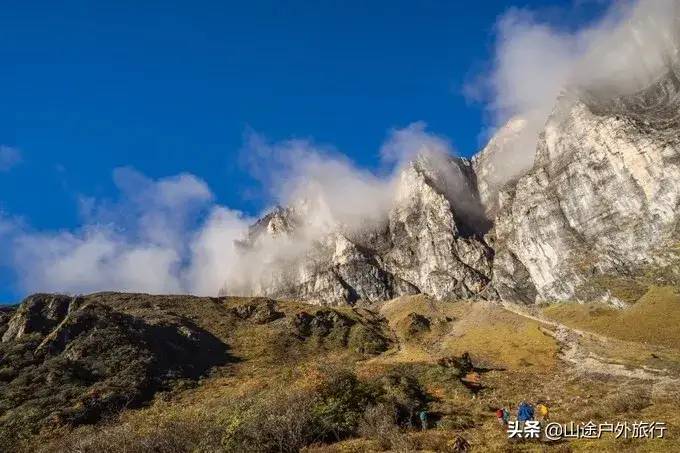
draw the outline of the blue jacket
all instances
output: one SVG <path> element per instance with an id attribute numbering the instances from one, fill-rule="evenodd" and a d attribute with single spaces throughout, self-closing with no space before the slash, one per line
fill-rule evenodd
<path id="1" fill-rule="evenodd" d="M 518 413 L 517 417 L 518 421 L 524 421 L 533 420 L 534 416 L 534 411 L 533 407 L 529 404 L 528 403 L 524 403 L 520 405 L 518 409 Z"/>

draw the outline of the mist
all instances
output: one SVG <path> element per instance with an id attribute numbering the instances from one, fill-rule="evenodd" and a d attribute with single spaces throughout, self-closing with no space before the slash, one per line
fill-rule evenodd
<path id="1" fill-rule="evenodd" d="M 612 1 L 605 15 L 594 22 L 575 29 L 566 29 L 555 24 L 541 21 L 537 13 L 528 9 L 512 8 L 498 19 L 495 29 L 494 55 L 488 72 L 477 74 L 473 80 L 464 87 L 464 92 L 470 100 L 484 102 L 489 119 L 489 129 L 496 132 L 512 119 L 515 123 L 514 131 L 504 137 L 503 152 L 496 154 L 494 178 L 499 186 L 527 171 L 533 163 L 537 140 L 559 96 L 577 96 L 584 91 L 603 99 L 632 93 L 644 89 L 664 74 L 670 65 L 677 64 L 680 46 L 680 3 L 676 0 Z M 520 130 L 515 126 L 522 122 Z"/>
<path id="2" fill-rule="evenodd" d="M 390 130 L 379 152 L 385 164 L 381 172 L 373 173 L 358 167 L 342 154 L 330 147 L 303 140 L 289 140 L 273 143 L 253 132 L 246 133 L 242 153 L 246 167 L 260 182 L 268 207 L 254 217 L 218 204 L 206 181 L 187 173 L 153 180 L 131 168 L 116 168 L 111 176 L 119 194 L 115 199 L 78 198 L 82 227 L 73 230 L 55 231 L 35 231 L 15 218 L 0 218 L 0 243 L 7 252 L 1 259 L 16 272 L 19 291 L 25 292 L 60 292 L 74 294 L 108 290 L 155 293 L 186 293 L 215 296 L 223 288 L 230 294 L 247 295 L 257 293 L 265 282 L 278 278 L 291 266 L 314 253 L 318 244 L 338 230 L 350 236 L 377 227 L 384 221 L 393 202 L 400 170 L 418 154 L 435 160 L 449 158 L 455 153 L 448 141 L 427 131 L 425 123 L 415 123 L 405 128 Z M 264 236 L 247 248 L 238 245 L 248 240 L 251 225 L 278 205 L 289 206 L 300 220 L 293 235 Z M 462 187 L 454 182 L 456 175 L 443 175 L 452 189 L 450 196 L 462 196 Z"/>

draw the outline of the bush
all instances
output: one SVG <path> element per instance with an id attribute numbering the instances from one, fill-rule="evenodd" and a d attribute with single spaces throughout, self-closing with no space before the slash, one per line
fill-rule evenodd
<path id="1" fill-rule="evenodd" d="M 651 405 L 651 396 L 650 391 L 642 388 L 635 388 L 625 392 L 617 393 L 608 399 L 608 406 L 617 414 L 633 411 L 638 411 Z"/>
<path id="2" fill-rule="evenodd" d="M 360 382 L 353 373 L 346 371 L 333 373 L 324 384 L 317 390 L 318 394 L 315 399 L 314 413 L 322 428 L 322 432 L 331 433 L 335 441 L 356 432 L 360 420 L 366 408 L 376 400 L 377 393 L 375 388 Z"/>
<path id="3" fill-rule="evenodd" d="M 312 398 L 301 392 L 296 392 L 287 395 L 280 393 L 274 394 L 255 402 L 248 408 L 243 407 L 241 411 L 234 411 L 229 419 L 221 442 L 223 447 L 228 451 L 269 451 L 294 452 L 315 441 L 317 437 L 318 429 L 314 419 Z"/>
<path id="4" fill-rule="evenodd" d="M 348 340 L 348 347 L 352 350 L 359 353 L 373 355 L 380 354 L 389 348 L 389 341 L 379 332 L 362 324 L 357 324 L 351 328 Z"/>
<path id="5" fill-rule="evenodd" d="M 331 372 L 316 388 L 291 390 L 289 386 L 282 386 L 273 390 L 249 403 L 248 408 L 232 418 L 223 440 L 223 446 L 230 451 L 272 451 L 293 452 L 313 443 L 320 442 L 336 441 L 355 434 L 365 410 L 376 398 L 375 389 L 359 381 L 353 373 L 345 371 Z"/>
<path id="6" fill-rule="evenodd" d="M 411 425 L 417 410 L 425 405 L 425 394 L 412 378 L 395 374 L 370 382 L 361 382 L 351 371 L 331 369 L 316 377 L 311 384 L 293 384 L 286 382 L 259 394 L 212 408 L 200 407 L 178 408 L 174 406 L 150 409 L 134 423 L 122 421 L 79 428 L 48 444 L 31 447 L 31 451 L 68 451 L 81 453 L 108 452 L 140 453 L 144 452 L 175 453 L 190 451 L 261 452 L 295 452 L 313 444 L 333 442 L 360 434 L 375 439 L 386 448 L 396 451 L 402 451 L 408 448 L 408 438 L 399 428 Z"/>
<path id="7" fill-rule="evenodd" d="M 427 396 L 416 379 L 412 376 L 405 374 L 393 373 L 379 379 L 378 383 L 380 395 L 380 401 L 394 408 L 396 414 L 397 424 L 401 426 L 411 427 L 416 420 L 417 412 L 425 408 L 428 400 Z"/>
<path id="8" fill-rule="evenodd" d="M 397 417 L 393 406 L 382 403 L 377 404 L 367 407 L 365 412 L 359 425 L 358 433 L 363 437 L 376 440 L 381 448 L 387 449 L 392 447 L 392 440 L 400 433 L 397 424 Z"/>

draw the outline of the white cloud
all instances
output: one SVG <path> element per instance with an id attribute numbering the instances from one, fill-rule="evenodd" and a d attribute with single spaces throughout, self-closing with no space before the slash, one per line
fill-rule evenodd
<path id="1" fill-rule="evenodd" d="M 395 129 L 391 130 L 386 141 L 381 148 L 381 156 L 383 160 L 399 167 L 411 160 L 419 154 L 429 154 L 454 155 L 453 148 L 449 140 L 444 137 L 431 133 L 426 130 L 427 125 L 424 122 L 420 121 L 411 124 L 402 129 Z"/>
<path id="2" fill-rule="evenodd" d="M 22 161 L 22 157 L 21 153 L 18 149 L 8 146 L 0 145 L 0 172 L 8 171 L 17 165 Z"/>
<path id="3" fill-rule="evenodd" d="M 614 2 L 605 16 L 595 23 L 575 30 L 564 30 L 548 24 L 538 22 L 534 14 L 526 10 L 512 9 L 501 18 L 498 24 L 495 70 L 487 80 L 492 91 L 490 107 L 505 119 L 510 116 L 536 111 L 544 115 L 550 112 L 557 96 L 566 89 L 606 90 L 607 94 L 618 95 L 642 89 L 659 77 L 670 60 L 676 60 L 678 51 L 679 7 L 677 0 L 641 0 L 637 2 Z"/>
<path id="4" fill-rule="evenodd" d="M 37 232 L 15 222 L 0 223 L 0 230 L 5 230 L 11 264 L 18 276 L 20 289 L 26 292 L 40 291 L 78 293 L 109 290 L 214 295 L 225 285 L 230 293 L 247 294 L 287 264 L 305 255 L 313 244 L 338 225 L 350 232 L 363 228 L 371 228 L 383 220 L 393 198 L 397 172 L 401 161 L 426 150 L 431 158 L 451 154 L 447 141 L 426 132 L 424 124 L 418 123 L 401 130 L 391 131 L 382 152 L 392 160 L 393 170 L 381 176 L 358 168 L 344 156 L 328 148 L 297 140 L 269 143 L 260 136 L 250 135 L 244 150 L 257 164 L 257 174 L 269 190 L 272 202 L 295 206 L 304 216 L 304 224 L 296 236 L 288 238 L 268 239 L 250 252 L 239 250 L 235 241 L 244 239 L 254 219 L 216 203 L 206 183 L 195 176 L 186 174 L 153 180 L 130 168 L 116 169 L 112 175 L 120 196 L 114 200 L 100 200 L 84 197 L 80 201 L 83 226 L 71 231 Z"/>
<path id="5" fill-rule="evenodd" d="M 292 202 L 305 204 L 305 208 L 309 213 L 309 224 L 320 232 L 324 232 L 338 223 L 353 226 L 359 226 L 363 223 L 382 215 L 390 201 L 391 193 L 389 188 L 392 176 L 380 177 L 357 167 L 345 156 L 325 146 L 316 145 L 309 141 L 299 140 L 290 140 L 272 144 L 256 134 L 249 134 L 244 151 L 250 158 L 256 175 L 276 203 L 286 205 Z"/>
<path id="6" fill-rule="evenodd" d="M 250 272 L 262 267 L 264 263 L 257 263 L 252 260 L 243 259 L 238 253 L 235 241 L 242 239 L 248 227 L 255 220 L 244 217 L 240 212 L 217 206 L 211 213 L 206 223 L 194 236 L 191 245 L 191 263 L 185 276 L 186 286 L 187 291 L 194 294 L 216 295 L 219 290 L 224 286 L 226 280 L 243 282 Z"/>
<path id="7" fill-rule="evenodd" d="M 36 232 L 24 227 L 5 228 L 10 238 L 11 262 L 19 278 L 19 286 L 25 291 L 54 291 L 77 293 L 106 290 L 137 291 L 156 293 L 186 292 L 190 289 L 202 289 L 187 280 L 187 275 L 200 275 L 193 265 L 191 241 L 202 224 L 203 213 L 215 209 L 212 203 L 212 194 L 204 182 L 192 175 L 183 174 L 154 181 L 129 168 L 114 170 L 114 181 L 120 192 L 120 199 L 115 201 L 86 199 L 81 200 L 84 226 L 74 231 Z"/>
<path id="8" fill-rule="evenodd" d="M 525 162 L 524 169 L 533 162 L 536 140 L 559 95 L 566 92 L 577 93 L 586 90 L 592 95 L 609 97 L 637 91 L 647 86 L 664 73 L 671 61 L 677 63 L 680 46 L 680 3 L 676 0 L 612 1 L 606 14 L 597 21 L 575 29 L 565 29 L 553 24 L 541 22 L 532 10 L 512 8 L 500 17 L 496 26 L 496 41 L 492 70 L 480 76 L 464 90 L 471 99 L 483 99 L 492 118 L 491 128 L 498 128 L 514 116 L 523 117 L 527 122 L 523 132 L 516 137 L 518 145 L 513 152 L 522 153 L 518 158 Z"/>
<path id="9" fill-rule="evenodd" d="M 65 232 L 54 234 L 45 233 L 39 234 L 23 233 L 14 240 L 15 253 L 14 262 L 22 289 L 29 291 L 54 291 L 77 293 L 105 290 L 136 291 L 156 293 L 169 293 L 181 291 L 175 276 L 180 258 L 173 249 L 146 243 L 136 243 L 105 228 L 91 227 L 76 233 Z"/>

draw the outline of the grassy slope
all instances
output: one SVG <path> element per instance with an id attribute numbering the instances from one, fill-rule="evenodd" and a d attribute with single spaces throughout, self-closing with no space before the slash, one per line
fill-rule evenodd
<path id="1" fill-rule="evenodd" d="M 489 304 L 470 302 L 435 302 L 424 296 L 407 296 L 388 302 L 381 308 L 381 312 L 395 328 L 403 340 L 413 350 L 425 352 L 424 356 L 435 361 L 440 357 L 462 354 L 467 351 L 471 352 L 475 360 L 484 365 L 514 369 L 529 367 L 552 368 L 555 364 L 556 342 L 539 330 L 539 323 L 511 313 Z M 428 317 L 434 320 L 431 332 L 423 337 L 412 341 L 404 338 L 402 322 L 409 314 L 414 312 Z M 447 317 L 452 321 L 444 323 L 435 322 Z"/>
<path id="2" fill-rule="evenodd" d="M 549 317 L 567 325 L 580 329 L 590 331 L 618 339 L 680 349 L 680 295 L 675 287 L 651 287 L 631 308 L 624 310 L 617 310 L 602 304 L 557 304 L 544 309 L 544 314 Z"/>
<path id="3" fill-rule="evenodd" d="M 234 320 L 229 311 L 254 300 L 249 298 L 224 298 L 220 299 L 184 297 L 157 297 L 153 304 L 140 304 L 134 295 L 114 295 L 102 294 L 102 300 L 119 310 L 149 319 L 162 316 L 165 311 L 188 317 L 228 345 L 230 354 L 237 360 L 224 367 L 217 368 L 195 385 L 181 386 L 159 394 L 148 407 L 125 411 L 107 425 L 109 439 L 103 440 L 104 444 L 116 451 L 137 451 L 138 443 L 125 445 L 129 439 L 155 438 L 160 433 L 199 438 L 206 435 L 206 426 L 225 428 L 225 418 L 231 416 L 235 402 L 284 386 L 288 392 L 315 385 L 326 370 L 333 367 L 348 368 L 366 356 L 351 349 L 351 342 L 345 347 L 342 338 L 326 337 L 322 339 L 314 336 L 302 340 L 291 334 L 290 319 L 302 312 L 313 314 L 325 308 L 296 302 L 279 301 L 276 308 L 287 316 L 272 323 L 259 324 Z M 86 446 L 90 441 L 99 442 L 101 425 L 82 426 L 72 431 L 66 428 L 47 431 L 27 444 L 21 451 L 64 451 L 63 440 L 84 439 Z M 334 308 L 333 310 L 360 324 L 372 319 L 374 313 L 346 308 Z M 168 451 L 174 451 L 173 439 L 168 438 Z M 213 444 L 221 441 L 212 439 Z"/>
<path id="4" fill-rule="evenodd" d="M 404 434 L 404 448 L 432 451 L 446 451 L 455 435 L 463 435 L 479 451 L 680 451 L 680 415 L 676 415 L 680 396 L 672 391 L 654 392 L 651 383 L 596 375 L 578 376 L 556 358 L 560 345 L 539 329 L 539 323 L 509 312 L 491 304 L 467 302 L 434 302 L 425 296 L 411 296 L 385 303 L 380 309 L 398 343 L 380 356 L 370 357 L 337 345 L 312 341 L 288 344 L 284 325 L 225 322 L 224 311 L 249 300 L 232 298 L 219 303 L 194 300 L 170 308 L 192 317 L 200 325 L 229 344 L 231 353 L 240 361 L 216 370 L 194 387 L 181 388 L 159 395 L 149 407 L 124 413 L 108 426 L 127 432 L 152 436 L 163 426 L 163 432 L 186 436 L 199 432 L 207 425 L 224 426 L 226 414 L 234 402 L 282 386 L 293 391 L 314 386 L 326 370 L 335 366 L 353 368 L 361 379 L 374 378 L 396 370 L 416 376 L 432 398 L 429 410 L 442 416 L 441 427 L 424 432 L 410 431 Z M 615 311 L 604 307 L 584 305 L 554 306 L 545 310 L 546 315 L 572 326 L 601 333 L 619 339 L 604 346 L 599 343 L 585 344 L 600 355 L 607 348 L 622 363 L 650 365 L 646 357 L 653 353 L 664 355 L 663 366 L 680 369 L 680 333 L 675 305 L 679 296 L 670 288 L 654 288 L 628 312 Z M 555 421 L 663 420 L 669 423 L 669 439 L 655 442 L 585 441 L 549 446 L 532 443 L 510 443 L 494 419 L 494 408 L 502 405 L 514 409 L 521 399 L 547 400 Z M 483 373 L 483 383 L 487 388 L 475 399 L 447 369 L 437 365 L 437 359 L 469 350 L 476 364 L 503 369 Z M 308 449 L 312 451 L 375 451 L 381 449 L 375 439 L 358 438 Z M 409 332 L 409 316 L 413 312 L 430 319 L 430 331 Z M 86 438 L 99 435 L 101 427 L 82 427 L 71 433 L 54 432 L 50 435 Z M 312 313 L 320 308 L 287 301 L 278 305 L 289 316 L 303 310 Z M 356 319 L 373 314 L 342 308 L 342 314 Z M 153 308 L 137 308 L 131 300 L 125 310 L 146 311 Z"/>
<path id="5" fill-rule="evenodd" d="M 597 375 L 574 375 L 567 366 L 557 360 L 558 344 L 539 329 L 539 323 L 511 313 L 491 304 L 465 302 L 433 303 L 422 295 L 393 300 L 381 309 L 404 342 L 403 321 L 412 311 L 434 318 L 448 316 L 454 320 L 443 329 L 432 328 L 430 333 L 406 341 L 409 345 L 393 356 L 373 359 L 372 363 L 422 360 L 431 361 L 443 356 L 469 351 L 475 360 L 488 366 L 507 368 L 483 374 L 483 383 L 489 387 L 475 401 L 464 391 L 442 382 L 432 383 L 431 391 L 442 398 L 433 407 L 444 412 L 473 414 L 476 424 L 474 428 L 434 433 L 430 432 L 417 434 L 421 445 L 437 445 L 437 435 L 451 438 L 454 432 L 462 432 L 472 443 L 487 451 L 615 451 L 680 451 L 680 417 L 671 409 L 680 399 L 676 392 L 663 390 L 652 395 L 655 387 L 647 382 Z M 627 341 L 608 340 L 604 343 L 583 339 L 583 345 L 598 355 L 607 357 L 614 363 L 665 368 L 680 374 L 680 333 L 674 320 L 678 313 L 673 304 L 677 302 L 677 294 L 670 287 L 651 290 L 629 313 L 599 307 L 598 313 L 605 314 L 602 319 L 578 305 L 555 306 L 546 310 L 551 317 L 578 328 L 596 325 L 600 333 Z M 510 443 L 498 428 L 490 408 L 501 405 L 513 408 L 523 399 L 548 401 L 554 420 L 562 422 L 657 420 L 667 422 L 670 432 L 665 440 L 647 441 L 628 441 L 608 439 L 593 441 L 581 441 L 551 446 Z M 579 314 L 577 323 L 572 318 L 555 315 L 575 312 Z M 655 339 L 661 346 L 644 343 Z M 663 357 L 651 360 L 652 354 Z M 619 327 L 614 324 L 624 319 Z M 552 329 L 544 324 L 543 330 Z"/>

